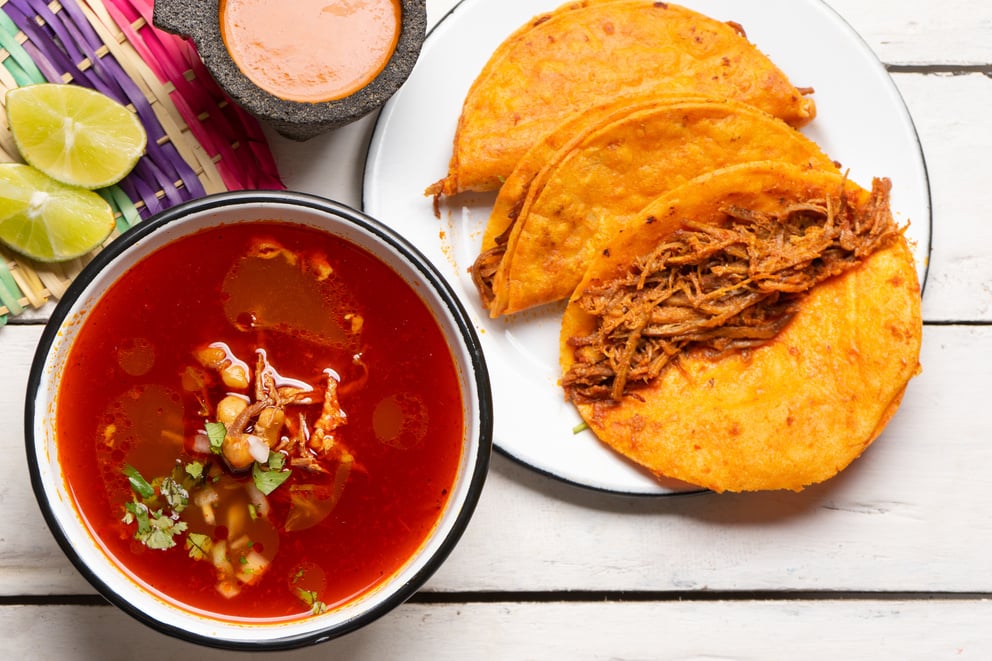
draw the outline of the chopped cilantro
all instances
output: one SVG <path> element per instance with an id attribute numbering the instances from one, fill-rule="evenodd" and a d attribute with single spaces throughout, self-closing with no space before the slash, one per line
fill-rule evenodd
<path id="1" fill-rule="evenodd" d="M 187 536 L 186 541 L 186 547 L 190 557 L 196 560 L 200 560 L 208 558 L 213 544 L 212 540 L 207 534 L 195 533 L 190 532 Z"/>
<path id="2" fill-rule="evenodd" d="M 261 465 L 256 462 L 253 467 L 253 477 L 255 485 L 263 494 L 269 495 L 284 482 L 286 481 L 291 474 L 291 470 L 266 470 Z"/>
<path id="3" fill-rule="evenodd" d="M 143 477 L 137 469 L 130 465 L 126 465 L 122 472 L 128 477 L 132 490 L 139 496 L 145 499 L 155 497 L 155 492 L 154 487 Z"/>
<path id="4" fill-rule="evenodd" d="M 316 615 L 326 612 L 328 609 L 327 605 L 323 602 L 319 600 L 316 591 L 297 588 L 297 594 L 304 603 L 310 607 L 313 614 Z"/>
<path id="5" fill-rule="evenodd" d="M 267 462 L 268 467 L 272 470 L 278 471 L 283 469 L 285 465 L 286 455 L 279 452 L 270 451 Z"/>
<path id="6" fill-rule="evenodd" d="M 215 454 L 220 454 L 223 441 L 227 433 L 227 429 L 223 422 L 207 422 L 205 425 L 205 430 L 209 439 L 211 452 Z"/>
<path id="7" fill-rule="evenodd" d="M 194 480 L 199 480 L 203 476 L 204 466 L 201 462 L 195 461 L 185 465 L 185 473 Z"/>
<path id="8" fill-rule="evenodd" d="M 170 517 L 163 514 L 161 510 L 156 510 L 150 519 L 151 529 L 147 535 L 137 535 L 136 537 L 145 544 L 148 548 L 160 550 L 171 548 L 176 544 L 174 537 L 186 530 L 187 524 L 181 521 L 177 521 Z"/>
<path id="9" fill-rule="evenodd" d="M 189 498 L 189 493 L 184 487 L 171 477 L 167 477 L 162 480 L 160 487 L 160 492 L 175 514 L 179 514 L 186 508 Z"/>
<path id="10" fill-rule="evenodd" d="M 162 550 L 175 546 L 174 537 L 186 530 L 187 524 L 164 514 L 161 509 L 151 512 L 147 506 L 142 503 L 134 501 L 126 504 L 125 523 L 137 522 L 137 531 L 133 537 L 151 549 Z"/>
<path id="11" fill-rule="evenodd" d="M 125 504 L 125 513 L 122 521 L 127 525 L 136 524 L 134 538 L 151 549 L 167 549 L 176 545 L 175 537 L 186 530 L 187 524 L 179 520 L 179 515 L 187 505 L 189 496 L 187 489 L 172 477 L 156 478 L 150 483 L 132 466 L 128 465 L 122 470 L 128 479 L 134 495 L 133 500 Z M 160 496 L 156 498 L 156 486 Z"/>
<path id="12" fill-rule="evenodd" d="M 128 525 L 136 522 L 138 527 L 138 533 L 146 533 L 150 528 L 148 513 L 148 508 L 143 504 L 136 501 L 131 501 L 125 505 L 126 512 L 122 522 Z"/>

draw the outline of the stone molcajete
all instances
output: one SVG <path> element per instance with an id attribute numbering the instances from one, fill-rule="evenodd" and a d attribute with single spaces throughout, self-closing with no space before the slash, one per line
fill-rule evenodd
<path id="1" fill-rule="evenodd" d="M 156 0 L 153 20 L 157 28 L 192 39 L 208 71 L 235 102 L 283 136 L 297 140 L 305 140 L 352 122 L 381 107 L 403 84 L 416 64 L 426 33 L 426 0 L 367 0 L 363 2 L 308 2 L 274 3 L 258 0 L 236 3 L 232 0 Z M 320 91 L 318 79 L 341 78 L 344 66 L 355 67 L 357 62 L 369 63 L 363 78 L 359 71 L 352 90 L 343 81 L 340 94 Z M 381 62 L 368 52 L 373 41 L 369 28 L 376 27 Z M 291 82 L 295 92 L 286 92 L 277 79 Z M 311 79 L 316 81 L 313 96 L 303 89 Z M 236 41 L 239 32 L 243 47 L 239 50 Z M 258 53 L 267 53 L 271 60 L 261 59 Z M 325 66 L 326 74 L 314 71 Z"/>

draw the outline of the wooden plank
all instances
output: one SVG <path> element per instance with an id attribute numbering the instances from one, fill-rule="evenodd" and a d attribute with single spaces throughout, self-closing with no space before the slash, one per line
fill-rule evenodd
<path id="1" fill-rule="evenodd" d="M 992 228 L 981 197 L 989 188 L 988 154 L 992 153 L 992 131 L 988 127 L 988 108 L 992 107 L 992 78 L 983 74 L 951 75 L 910 75 L 898 74 L 893 76 L 908 106 L 921 139 L 928 167 L 933 207 L 933 231 L 932 254 L 924 298 L 924 318 L 930 321 L 992 321 Z"/>
<path id="2" fill-rule="evenodd" d="M 992 485 L 992 446 L 988 442 L 986 385 L 992 353 L 992 327 L 930 326 L 924 331 L 923 374 L 911 384 L 899 414 L 872 449 L 839 477 L 801 493 L 714 494 L 668 499 L 637 499 L 598 494 L 564 485 L 497 456 L 477 514 L 457 549 L 427 587 L 435 591 L 650 590 L 785 590 L 992 591 L 992 519 L 987 514 L 987 495 Z M 12 424 L 0 438 L 0 450 L 13 468 L 0 484 L 0 496 L 6 515 L 0 519 L 0 595 L 91 593 L 62 556 L 41 519 L 29 487 L 20 429 Z M 0 335 L 3 355 L 12 356 L 0 394 L 0 419 L 20 420 L 28 355 L 40 334 L 40 327 L 8 327 Z"/>
<path id="3" fill-rule="evenodd" d="M 656 661 L 732 659 L 795 659 L 833 661 L 837 659 L 892 659 L 925 661 L 987 659 L 992 652 L 988 623 L 992 618 L 992 603 L 985 601 L 871 601 L 775 602 L 528 603 L 406 604 L 370 626 L 342 638 L 290 652 L 258 654 L 252 658 L 304 661 L 314 659 L 428 659 L 438 661 L 480 658 L 489 660 L 554 659 L 652 659 Z M 30 649 L 30 659 L 68 661 L 99 659 L 106 661 L 174 661 L 178 659 L 221 660 L 243 658 L 243 654 L 202 647 L 159 634 L 109 606 L 72 607 L 0 606 L 0 649 L 19 655 Z"/>
<path id="4" fill-rule="evenodd" d="M 27 381 L 31 363 L 43 327 L 12 325 L 0 329 L 0 355 L 3 359 L 4 377 L 0 382 L 0 420 L 5 421 L 0 437 L 0 453 L 7 458 L 10 467 L 9 479 L 0 480 L 0 505 L 5 513 L 0 528 L 0 594 L 43 594 L 69 591 L 74 593 L 91 591 L 88 584 L 75 571 L 65 559 L 44 522 L 30 485 L 27 466 L 23 424 Z"/>
<path id="5" fill-rule="evenodd" d="M 883 62 L 898 65 L 935 65 L 946 67 L 992 64 L 992 4 L 982 0 L 951 0 L 947 2 L 931 2 L 927 0 L 907 0 L 898 4 L 889 2 L 865 2 L 861 0 L 827 0 L 828 4 L 859 33 Z"/>
<path id="6" fill-rule="evenodd" d="M 992 466 L 987 424 L 977 411 L 988 405 L 981 384 L 989 377 L 991 328 L 927 327 L 923 353 L 924 374 L 911 384 L 899 414 L 873 448 L 839 477 L 800 493 L 710 494 L 666 501 L 609 498 L 565 487 L 508 464 L 497 464 L 492 484 L 465 539 L 433 583 L 434 588 L 459 590 L 502 587 L 516 583 L 521 589 L 732 590 L 765 589 L 933 590 L 992 591 L 992 559 L 986 551 L 992 529 L 986 510 L 992 475 L 980 468 Z"/>

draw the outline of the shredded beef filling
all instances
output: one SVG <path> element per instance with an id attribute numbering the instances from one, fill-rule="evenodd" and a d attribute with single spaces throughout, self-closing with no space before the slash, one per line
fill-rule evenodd
<path id="1" fill-rule="evenodd" d="M 520 214 L 524 200 L 519 200 L 509 212 L 510 222 L 500 235 L 494 238 L 494 246 L 480 254 L 469 269 L 473 282 L 479 293 L 481 301 L 486 309 L 490 309 L 495 299 L 495 294 L 493 284 L 496 273 L 506 253 L 510 236 Z"/>
<path id="2" fill-rule="evenodd" d="M 492 248 L 481 253 L 476 259 L 469 271 L 480 296 L 482 303 L 486 309 L 490 309 L 495 298 L 493 287 L 493 280 L 506 251 L 506 244 L 498 244 Z"/>
<path id="3" fill-rule="evenodd" d="M 805 294 L 818 283 L 855 267 L 874 252 L 890 244 L 901 232 L 889 210 L 890 181 L 876 178 L 869 205 L 859 210 L 849 204 L 843 190 L 838 197 L 795 204 L 772 214 L 731 206 L 721 209 L 728 219 L 720 225 L 687 222 L 649 254 L 635 260 L 622 277 L 585 289 L 577 303 L 597 320 L 597 330 L 590 335 L 569 340 L 577 361 L 561 381 L 568 397 L 575 402 L 620 401 L 624 395 L 636 395 L 636 389 L 652 381 L 685 352 L 701 347 L 717 355 L 756 348 L 776 337 L 794 316 Z"/>

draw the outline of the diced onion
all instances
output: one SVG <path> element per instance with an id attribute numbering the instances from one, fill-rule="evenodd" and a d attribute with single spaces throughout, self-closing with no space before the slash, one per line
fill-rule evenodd
<path id="1" fill-rule="evenodd" d="M 219 580 L 216 586 L 217 591 L 223 596 L 228 599 L 231 599 L 237 596 L 241 591 L 241 587 L 238 582 L 229 578 Z"/>
<path id="2" fill-rule="evenodd" d="M 204 520 L 209 525 L 216 525 L 216 517 L 214 508 L 219 502 L 219 495 L 212 487 L 208 485 L 196 491 L 193 496 L 194 504 L 201 509 Z"/>
<path id="3" fill-rule="evenodd" d="M 256 512 L 259 517 L 266 518 L 269 514 L 270 507 L 268 499 L 252 482 L 246 482 L 246 490 L 253 505 L 254 505 Z"/>
<path id="4" fill-rule="evenodd" d="M 251 585 L 258 582 L 269 566 L 269 560 L 263 555 L 255 551 L 250 551 L 243 556 L 244 562 L 240 565 L 236 576 L 241 583 Z"/>
<path id="5" fill-rule="evenodd" d="M 246 436 L 248 443 L 249 452 L 254 460 L 260 463 L 264 463 L 268 461 L 270 448 L 264 439 L 252 434 L 247 434 Z"/>
<path id="6" fill-rule="evenodd" d="M 193 451 L 197 453 L 210 454 L 211 448 L 209 437 L 203 432 L 199 432 L 194 436 L 193 443 Z"/>

